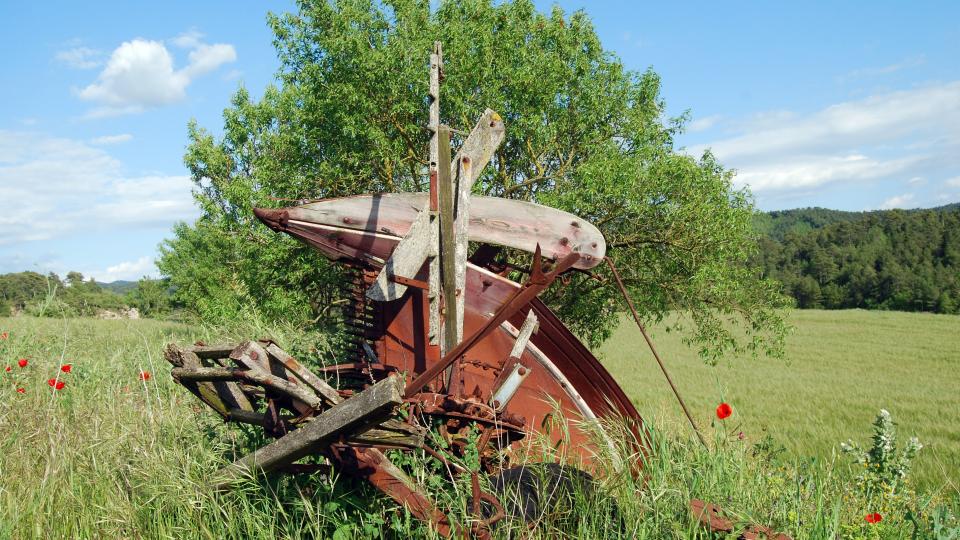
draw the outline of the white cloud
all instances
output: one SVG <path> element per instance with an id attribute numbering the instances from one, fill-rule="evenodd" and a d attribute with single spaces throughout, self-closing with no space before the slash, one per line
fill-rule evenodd
<path id="1" fill-rule="evenodd" d="M 92 49 L 87 47 L 80 46 L 58 52 L 55 56 L 57 60 L 77 69 L 91 69 L 102 65 L 102 52 L 96 49 Z"/>
<path id="2" fill-rule="evenodd" d="M 228 44 L 217 44 L 211 45 L 201 44 L 189 53 L 189 65 L 181 71 L 187 76 L 192 79 L 207 73 L 216 69 L 221 65 L 232 62 L 236 60 L 236 53 L 234 47 Z"/>
<path id="3" fill-rule="evenodd" d="M 907 184 L 912 185 L 922 185 L 926 184 L 926 182 L 925 178 L 919 176 L 915 176 L 907 180 Z"/>
<path id="4" fill-rule="evenodd" d="M 913 159 L 880 160 L 857 154 L 844 156 L 810 156 L 798 158 L 786 158 L 781 162 L 752 166 L 738 172 L 737 182 L 748 185 L 755 191 L 786 189 L 801 189 L 815 187 L 841 180 L 866 180 L 884 177 L 905 170 L 917 161 Z"/>
<path id="5" fill-rule="evenodd" d="M 0 216 L 0 245 L 52 239 L 77 234 L 101 233 L 121 227 L 125 229 L 168 228 L 177 220 L 192 220 L 197 214 L 191 194 L 192 183 L 186 175 L 160 176 L 134 176 L 126 174 L 120 162 L 103 150 L 79 141 L 36 134 L 0 130 L 0 200 L 17 202 L 6 206 Z"/>
<path id="6" fill-rule="evenodd" d="M 839 103 L 805 115 L 782 111 L 754 114 L 740 121 L 728 120 L 724 123 L 735 129 L 732 136 L 688 149 L 696 156 L 708 148 L 725 164 L 738 170 L 736 182 L 762 194 L 777 191 L 784 194 L 830 183 L 873 181 L 897 175 L 900 182 L 909 177 L 911 186 L 921 184 L 924 177 L 939 176 L 945 170 L 955 170 L 960 160 L 960 80 L 872 96 L 861 100 Z"/>
<path id="7" fill-rule="evenodd" d="M 870 68 L 862 68 L 853 70 L 840 79 L 852 79 L 884 75 L 894 73 L 906 69 L 920 66 L 926 63 L 926 58 L 923 54 L 907 58 L 899 62 L 880 67 Z"/>
<path id="8" fill-rule="evenodd" d="M 86 276 L 95 278 L 99 282 L 109 283 L 118 280 L 135 281 L 145 276 L 156 277 L 157 273 L 153 256 L 143 256 L 134 261 L 126 261 L 110 266 L 104 270 L 96 270 L 85 272 Z"/>
<path id="9" fill-rule="evenodd" d="M 103 146 L 104 145 L 112 145 L 127 142 L 133 139 L 132 134 L 118 134 L 116 135 L 109 135 L 97 137 L 90 140 L 91 144 Z"/>
<path id="10" fill-rule="evenodd" d="M 162 42 L 139 39 L 125 42 L 113 51 L 107 64 L 98 77 L 97 81 L 76 92 L 81 99 L 99 104 L 99 107 L 88 112 L 87 119 L 140 112 L 146 108 L 167 105 L 183 100 L 186 95 L 186 89 L 194 79 L 216 69 L 221 65 L 237 60 L 234 46 L 227 44 L 200 44 L 198 36 L 189 39 L 183 38 L 181 42 L 190 46 L 187 65 L 181 69 L 175 69 L 173 57 Z"/>
<path id="11" fill-rule="evenodd" d="M 957 130 L 960 125 L 960 80 L 949 83 L 870 97 L 863 100 L 836 104 L 811 115 L 783 122 L 778 125 L 691 149 L 696 155 L 709 146 L 720 159 L 765 157 L 774 154 L 829 150 L 840 145 L 859 145 L 890 141 L 922 130 L 927 131 L 942 129 Z"/>
<path id="12" fill-rule="evenodd" d="M 914 200 L 914 195 L 910 193 L 898 195 L 885 200 L 880 206 L 880 209 L 909 208 L 913 208 L 917 206 L 915 204 L 911 204 Z"/>
<path id="13" fill-rule="evenodd" d="M 704 131 L 711 128 L 717 124 L 723 117 L 722 115 L 712 115 L 700 118 L 691 121 L 687 127 L 687 131 L 694 133 Z"/>
<path id="14" fill-rule="evenodd" d="M 192 29 L 171 39 L 170 42 L 174 45 L 180 48 L 189 49 L 199 46 L 204 35 L 195 29 Z"/>
<path id="15" fill-rule="evenodd" d="M 958 176 L 946 180 L 944 183 L 946 186 L 955 187 L 960 187 L 960 176 Z"/>

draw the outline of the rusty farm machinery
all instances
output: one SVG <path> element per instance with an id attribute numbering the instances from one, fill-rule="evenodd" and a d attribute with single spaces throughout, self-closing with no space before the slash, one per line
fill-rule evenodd
<path id="1" fill-rule="evenodd" d="M 602 419 L 616 420 L 631 434 L 631 453 L 649 453 L 641 416 L 610 374 L 538 296 L 566 271 L 591 269 L 605 261 L 605 238 L 595 226 L 573 214 L 528 202 L 472 195 L 473 186 L 505 137 L 504 124 L 497 112 L 486 110 L 452 157 L 450 128 L 440 123 L 441 49 L 437 43 L 430 58 L 428 193 L 385 193 L 323 200 L 281 209 L 255 208 L 256 218 L 272 229 L 295 237 L 344 267 L 353 280 L 346 286 L 345 331 L 350 337 L 342 358 L 310 369 L 269 340 L 225 345 L 168 346 L 165 357 L 173 366 L 172 377 L 228 421 L 260 426 L 273 441 L 218 472 L 213 484 L 224 490 L 240 477 L 276 472 L 310 472 L 319 465 L 297 462 L 308 456 L 319 457 L 339 472 L 364 479 L 444 535 L 488 537 L 491 525 L 509 512 L 495 494 L 481 491 L 478 475 L 499 473 L 511 467 L 514 451 L 534 433 L 562 446 L 570 463 L 581 465 L 594 460 L 603 441 Z M 390 450 L 421 450 L 444 463 L 451 473 L 470 477 L 474 519 L 469 526 L 454 525 L 426 490 L 387 457 Z M 533 254 L 522 284 L 509 278 L 512 268 L 495 255 L 503 248 Z M 465 470 L 447 457 L 464 453 L 469 445 L 480 459 L 478 470 Z M 693 505 L 705 525 L 721 519 L 712 505 Z M 442 449 L 427 435 L 430 428 L 440 433 Z"/>

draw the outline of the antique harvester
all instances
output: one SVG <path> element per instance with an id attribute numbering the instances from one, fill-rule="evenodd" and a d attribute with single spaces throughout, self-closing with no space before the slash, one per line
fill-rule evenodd
<path id="1" fill-rule="evenodd" d="M 365 479 L 446 536 L 458 532 L 427 492 L 386 456 L 385 449 L 420 449 L 445 463 L 453 474 L 472 475 L 474 510 L 479 516 L 468 532 L 484 537 L 490 524 L 504 515 L 496 496 L 480 491 L 477 475 L 495 473 L 511 466 L 511 458 L 531 435 L 552 439 L 571 463 L 588 464 L 599 454 L 604 437 L 600 419 L 615 419 L 633 433 L 633 451 L 646 453 L 641 419 L 626 395 L 596 358 L 537 296 L 566 271 L 591 269 L 605 260 L 605 238 L 591 223 L 563 211 L 528 202 L 473 195 L 471 189 L 505 137 L 503 120 L 491 109 L 484 112 L 452 158 L 449 128 L 440 124 L 439 103 L 442 57 L 439 43 L 430 58 L 429 189 L 428 193 L 385 193 L 324 200 L 282 209 L 254 209 L 256 216 L 271 229 L 291 235 L 351 270 L 346 326 L 352 340 L 344 356 L 310 369 L 268 340 L 218 346 L 167 347 L 173 377 L 227 420 L 261 426 L 275 440 L 218 472 L 215 485 L 224 488 L 243 475 L 314 470 L 315 463 L 297 463 L 306 457 L 319 457 L 340 472 Z M 498 261 L 501 249 L 533 254 L 528 271 Z M 469 471 L 447 459 L 469 447 L 480 456 L 480 470 Z M 510 274 L 526 276 L 520 283 L 507 278 Z M 431 428 L 440 438 L 425 436 Z"/>

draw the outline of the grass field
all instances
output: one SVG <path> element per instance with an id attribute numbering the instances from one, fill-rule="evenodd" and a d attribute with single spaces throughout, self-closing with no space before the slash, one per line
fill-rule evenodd
<path id="1" fill-rule="evenodd" d="M 709 428 L 718 402 L 725 401 L 733 405 L 734 415 L 725 421 L 727 429 L 743 430 L 748 440 L 758 441 L 767 433 L 797 458 L 826 458 L 849 438 L 867 444 L 873 420 L 882 407 L 890 411 L 903 437 L 916 435 L 924 445 L 916 461 L 916 478 L 926 489 L 942 488 L 955 493 L 960 489 L 960 316 L 852 310 L 848 311 L 794 310 L 789 317 L 796 330 L 788 340 L 786 361 L 763 359 L 734 359 L 713 367 L 707 365 L 673 333 L 652 328 L 652 339 L 699 424 Z M 596 352 L 647 420 L 661 423 L 673 431 L 690 430 L 672 393 L 632 321 L 625 320 L 612 337 Z"/>
<path id="2" fill-rule="evenodd" d="M 902 314 L 846 312 L 795 312 L 796 335 L 791 339 L 789 365 L 767 360 L 734 363 L 730 367 L 708 368 L 688 353 L 672 335 L 654 335 L 712 443 L 710 452 L 694 444 L 680 422 L 681 418 L 631 327 L 625 325 L 601 351 L 607 365 L 655 426 L 655 456 L 645 464 L 646 478 L 606 480 L 603 492 L 615 495 L 625 529 L 611 528 L 598 517 L 611 499 L 585 504 L 571 525 L 542 525 L 531 537 L 523 528 L 498 531 L 499 538 L 708 538 L 688 517 L 687 500 L 698 497 L 720 503 L 745 520 L 769 524 L 798 538 L 904 538 L 920 529 L 922 538 L 943 530 L 960 534 L 956 489 L 957 451 L 957 318 Z M 319 475 L 254 482 L 233 493 L 214 495 L 205 486 L 212 472 L 251 449 L 251 436 L 218 420 L 171 380 L 161 353 L 165 342 L 217 341 L 270 334 L 287 347 L 296 335 L 285 329 L 210 329 L 157 321 L 22 318 L 0 319 L 0 370 L 0 408 L 0 538 L 436 538 L 434 534 L 387 499 L 373 497 L 364 486 Z M 891 410 L 905 435 L 917 434 L 927 446 L 920 454 L 923 489 L 863 489 L 856 481 L 859 470 L 845 457 L 830 458 L 839 441 L 852 437 L 866 444 L 871 422 L 881 406 Z M 735 407 L 727 429 L 745 431 L 745 441 L 707 425 L 721 397 Z M 813 463 L 753 448 L 765 429 L 798 456 L 821 456 Z M 466 501 L 435 488 L 431 492 L 453 515 Z M 864 513 L 883 512 L 882 524 L 865 524 Z M 65 383 L 59 391 L 48 385 L 50 378 Z M 152 376 L 141 381 L 141 370 Z M 69 362 L 70 373 L 59 370 Z"/>

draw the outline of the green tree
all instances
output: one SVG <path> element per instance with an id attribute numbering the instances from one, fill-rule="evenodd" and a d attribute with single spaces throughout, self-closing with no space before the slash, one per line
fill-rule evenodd
<path id="1" fill-rule="evenodd" d="M 251 207 L 278 205 L 277 199 L 314 199 L 370 192 L 425 190 L 427 153 L 427 56 L 435 39 L 444 43 L 445 77 L 441 99 L 442 122 L 467 131 L 486 106 L 502 114 L 508 136 L 475 187 L 478 193 L 535 201 L 576 213 L 598 225 L 643 315 L 653 321 L 676 309 L 692 321 L 692 338 L 710 358 L 731 351 L 780 351 L 785 327 L 777 308 L 783 305 L 777 286 L 744 263 L 755 248 L 751 225 L 753 206 L 749 192 L 732 187 L 732 175 L 708 153 L 695 159 L 677 151 L 673 144 L 685 118 L 666 118 L 657 74 L 626 71 L 617 57 L 603 49 L 589 18 L 583 11 L 538 13 L 529 0 L 446 2 L 432 12 L 428 1 L 300 1 L 299 13 L 268 17 L 281 63 L 278 86 L 269 86 L 258 101 L 241 88 L 224 114 L 224 132 L 220 139 L 191 122 L 186 162 L 197 188 L 194 193 L 204 215 L 193 225 L 178 225 L 174 238 L 162 246 L 159 267 L 176 288 L 180 299 L 207 318 L 229 318 L 254 308 L 268 318 L 287 318 L 299 322 L 325 319 L 339 270 L 305 247 L 256 224 Z M 606 267 L 599 267 L 599 280 L 579 273 L 546 297 L 570 326 L 596 344 L 610 333 L 622 308 Z M 528 254 L 515 262 L 528 263 Z"/>
<path id="2" fill-rule="evenodd" d="M 160 280 L 143 277 L 138 282 L 136 288 L 129 293 L 129 303 L 138 310 L 140 314 L 146 317 L 154 317 L 168 313 L 170 309 L 170 302 L 169 285 L 168 280 Z"/>

